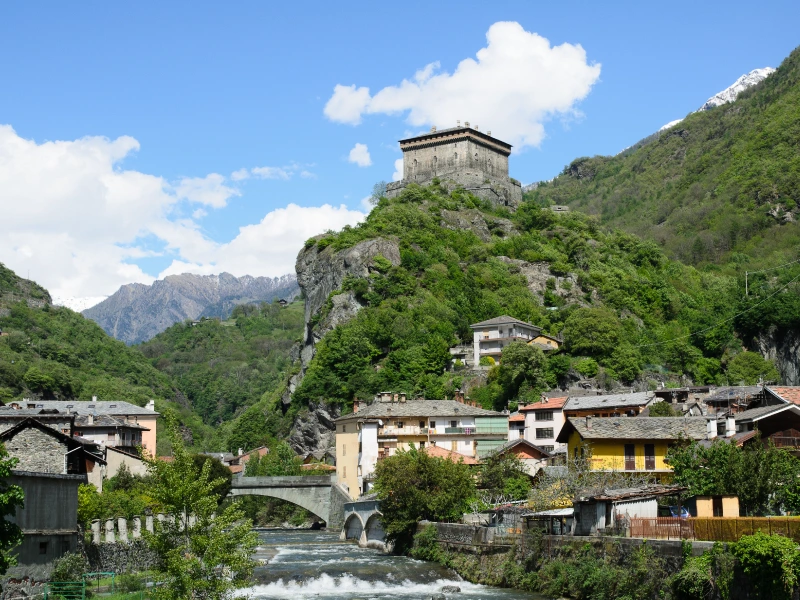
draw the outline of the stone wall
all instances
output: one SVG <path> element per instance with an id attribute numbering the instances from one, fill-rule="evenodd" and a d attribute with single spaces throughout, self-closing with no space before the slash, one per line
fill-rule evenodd
<path id="1" fill-rule="evenodd" d="M 138 539 L 129 542 L 119 543 L 90 544 L 86 548 L 86 557 L 93 572 L 133 573 L 148 570 L 156 563 L 157 557 L 144 540 Z"/>
<path id="2" fill-rule="evenodd" d="M 65 462 L 65 455 L 68 450 L 66 443 L 61 442 L 52 435 L 44 432 L 34 427 L 30 427 L 23 430 L 5 443 L 6 449 L 10 456 L 17 458 L 19 462 L 15 469 L 22 471 L 57 474 L 64 474 Z"/>

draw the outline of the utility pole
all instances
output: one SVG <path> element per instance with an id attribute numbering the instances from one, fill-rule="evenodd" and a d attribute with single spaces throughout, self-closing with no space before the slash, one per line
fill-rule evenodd
<path id="1" fill-rule="evenodd" d="M 749 296 L 748 283 L 748 273 L 746 270 L 746 296 Z"/>

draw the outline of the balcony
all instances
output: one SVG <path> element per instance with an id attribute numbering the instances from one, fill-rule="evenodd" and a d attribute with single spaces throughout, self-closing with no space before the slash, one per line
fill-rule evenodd
<path id="1" fill-rule="evenodd" d="M 482 426 L 478 427 L 474 426 L 470 426 L 466 427 L 445 427 L 443 432 L 437 432 L 434 430 L 430 430 L 430 435 L 460 435 L 476 437 L 487 436 L 495 437 L 500 436 L 505 437 L 508 433 L 508 427 L 504 426 L 499 426 L 495 427 L 491 426 Z"/>

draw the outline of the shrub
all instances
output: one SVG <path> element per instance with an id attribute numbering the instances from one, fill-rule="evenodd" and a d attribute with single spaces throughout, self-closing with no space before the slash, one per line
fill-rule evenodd
<path id="1" fill-rule="evenodd" d="M 50 579 L 51 581 L 62 582 L 81 581 L 83 574 L 89 571 L 89 567 L 88 563 L 83 555 L 79 553 L 68 552 L 55 561 Z"/>
<path id="2" fill-rule="evenodd" d="M 743 573 L 749 578 L 757 598 L 780 600 L 790 600 L 794 588 L 798 582 L 798 572 L 800 572 L 800 551 L 793 540 L 779 535 L 770 535 L 757 531 L 754 535 L 744 535 L 738 542 L 731 544 L 731 551 L 738 560 Z"/>

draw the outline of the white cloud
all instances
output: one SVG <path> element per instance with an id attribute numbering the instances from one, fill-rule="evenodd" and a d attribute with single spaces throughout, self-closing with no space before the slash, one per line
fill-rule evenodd
<path id="1" fill-rule="evenodd" d="M 367 87 L 337 85 L 323 112 L 332 121 L 357 125 L 365 113 L 406 114 L 407 123 L 416 127 L 431 125 L 450 127 L 456 125 L 456 120 L 469 121 L 473 127 L 478 126 L 515 145 L 517 150 L 523 147 L 539 145 L 544 136 L 544 122 L 555 116 L 567 116 L 577 114 L 576 103 L 585 98 L 599 78 L 601 66 L 587 62 L 586 53 L 580 45 L 566 43 L 553 47 L 545 37 L 524 30 L 517 22 L 499 22 L 492 25 L 487 32 L 487 46 L 477 51 L 476 58 L 463 59 L 452 73 L 439 72 L 439 63 L 430 63 L 417 72 L 412 80 L 404 79 L 399 85 L 386 87 L 371 95 Z"/>
<path id="2" fill-rule="evenodd" d="M 178 198 L 207 205 L 216 208 L 221 208 L 226 206 L 228 198 L 241 195 L 239 191 L 229 187 L 224 184 L 225 178 L 221 175 L 213 173 L 205 177 L 183 178 L 175 188 L 175 192 Z"/>
<path id="3" fill-rule="evenodd" d="M 212 209 L 220 210 L 231 196 L 240 194 L 223 176 L 187 177 L 174 183 L 150 174 L 125 169 L 120 162 L 140 147 L 135 139 L 125 136 L 112 140 L 101 137 L 87 137 L 71 141 L 37 142 L 20 137 L 11 126 L 0 124 L 0 195 L 4 209 L 0 224 L 0 261 L 22 276 L 29 276 L 45 286 L 55 296 L 66 298 L 100 297 L 111 294 L 122 284 L 134 282 L 151 283 L 155 278 L 130 261 L 170 253 L 177 257 L 173 267 L 183 262 L 199 273 L 226 270 L 240 274 L 277 276 L 293 270 L 294 258 L 306 238 L 328 229 L 356 223 L 365 216 L 362 212 L 328 206 L 304 208 L 293 205 L 269 213 L 260 223 L 244 227 L 232 242 L 221 244 L 206 237 L 196 221 Z M 291 165 L 291 173 L 300 173 L 303 165 Z"/>
<path id="4" fill-rule="evenodd" d="M 239 181 L 247 179 L 250 177 L 250 171 L 246 168 L 242 168 L 230 174 L 233 181 Z"/>
<path id="5" fill-rule="evenodd" d="M 355 85 L 347 86 L 336 84 L 333 96 L 329 99 L 324 108 L 324 114 L 331 120 L 355 125 L 361 123 L 361 115 L 367 108 L 370 102 L 370 98 L 369 89 L 365 87 L 357 88 Z"/>
<path id="6" fill-rule="evenodd" d="M 367 213 L 371 212 L 374 207 L 373 200 L 372 196 L 367 196 L 362 198 L 359 204 L 362 209 Z"/>
<path id="7" fill-rule="evenodd" d="M 357 210 L 350 210 L 343 204 L 337 207 L 328 204 L 318 207 L 301 207 L 292 203 L 286 207 L 271 211 L 259 223 L 241 227 L 237 236 L 229 243 L 216 245 L 196 254 L 194 261 L 176 260 L 158 276 L 189 272 L 201 274 L 211 274 L 226 271 L 238 276 L 247 274 L 272 276 L 293 272 L 297 255 L 305 240 L 329 229 L 338 230 L 347 225 L 354 225 L 363 220 L 366 214 Z"/>
<path id="8" fill-rule="evenodd" d="M 395 167 L 395 171 L 392 176 L 392 181 L 399 181 L 403 179 L 403 160 L 404 159 L 400 158 L 395 160 L 394 167 Z"/>
<path id="9" fill-rule="evenodd" d="M 253 175 L 262 179 L 279 179 L 288 180 L 291 176 L 291 172 L 287 168 L 279 167 L 272 167 L 266 166 L 264 167 L 257 167 L 252 169 L 251 172 Z"/>
<path id="10" fill-rule="evenodd" d="M 372 163 L 367 144 L 356 143 L 354 147 L 350 150 L 348 160 L 350 162 L 356 164 L 360 167 L 369 167 Z"/>
<path id="11" fill-rule="evenodd" d="M 251 169 L 243 168 L 238 170 L 231 174 L 231 179 L 235 181 L 241 181 L 253 177 L 261 179 L 268 179 L 289 180 L 297 174 L 302 178 L 307 179 L 316 178 L 315 174 L 307 170 L 307 167 L 314 165 L 301 165 L 296 163 L 292 163 L 286 166 L 277 167 L 271 166 L 256 167 Z"/>

